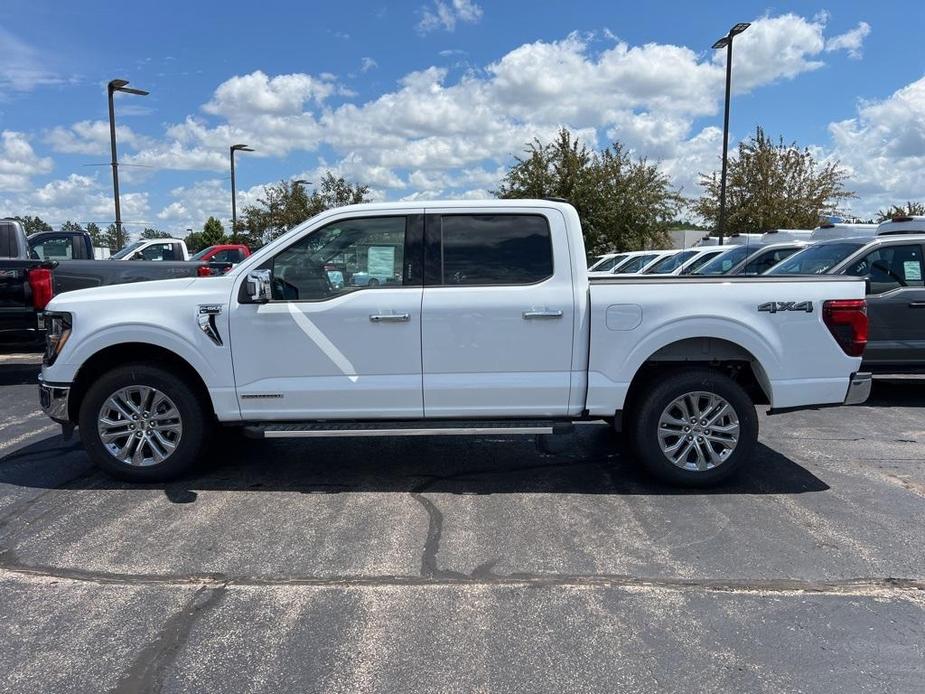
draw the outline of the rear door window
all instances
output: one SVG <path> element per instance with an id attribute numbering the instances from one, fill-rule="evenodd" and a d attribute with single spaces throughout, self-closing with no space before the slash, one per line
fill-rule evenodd
<path id="1" fill-rule="evenodd" d="M 518 285 L 533 284 L 549 278 L 553 275 L 553 255 L 551 234 L 546 218 L 540 215 L 490 214 L 476 215 L 442 215 L 440 222 L 440 233 L 442 253 L 440 260 L 442 284 L 450 286 L 471 285 Z"/>
<path id="2" fill-rule="evenodd" d="M 901 287 L 923 287 L 923 263 L 921 246 L 913 244 L 881 247 L 854 262 L 845 270 L 845 274 L 870 279 L 870 294 L 880 294 Z"/>

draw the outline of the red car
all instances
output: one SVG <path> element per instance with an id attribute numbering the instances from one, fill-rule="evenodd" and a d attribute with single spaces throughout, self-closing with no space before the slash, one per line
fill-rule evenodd
<path id="1" fill-rule="evenodd" d="M 191 261 L 204 262 L 218 262 L 236 264 L 240 262 L 251 254 L 249 249 L 246 245 L 240 244 L 221 244 L 207 247 L 194 255 L 190 258 Z"/>

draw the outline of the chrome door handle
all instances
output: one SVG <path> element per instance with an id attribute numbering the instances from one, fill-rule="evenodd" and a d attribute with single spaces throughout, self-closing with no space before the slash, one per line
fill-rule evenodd
<path id="1" fill-rule="evenodd" d="M 563 312 L 560 310 L 531 310 L 523 312 L 522 317 L 525 319 L 557 319 L 563 317 Z"/>
<path id="2" fill-rule="evenodd" d="M 925 301 L 914 301 L 907 304 L 911 308 L 925 308 Z"/>
<path id="3" fill-rule="evenodd" d="M 370 321 L 375 322 L 406 322 L 410 321 L 410 314 L 405 313 L 403 314 L 373 314 L 369 316 Z"/>

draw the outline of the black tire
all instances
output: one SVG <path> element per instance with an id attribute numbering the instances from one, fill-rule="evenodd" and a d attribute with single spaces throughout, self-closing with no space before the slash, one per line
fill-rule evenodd
<path id="1" fill-rule="evenodd" d="M 629 440 L 632 450 L 648 471 L 660 479 L 673 485 L 688 487 L 707 487 L 717 485 L 733 475 L 752 459 L 757 442 L 758 424 L 754 405 L 746 391 L 730 377 L 717 370 L 706 368 L 682 368 L 660 375 L 659 379 L 650 381 L 648 385 L 651 389 L 638 396 L 630 413 Z M 739 430 L 734 447 L 725 459 L 706 470 L 686 469 L 672 462 L 662 450 L 659 439 L 660 422 L 663 412 L 677 399 L 694 392 L 710 393 L 721 397 L 730 405 L 738 420 Z M 691 450 L 691 459 L 697 456 L 696 450 Z"/>
<path id="2" fill-rule="evenodd" d="M 131 482 L 165 482 L 179 477 L 193 466 L 205 448 L 213 424 L 205 404 L 194 390 L 166 368 L 143 364 L 127 364 L 113 369 L 99 378 L 86 394 L 81 404 L 78 418 L 80 438 L 91 461 L 114 477 Z M 136 466 L 121 461 L 107 449 L 99 434 L 98 419 L 101 409 L 108 398 L 121 389 L 131 386 L 148 386 L 156 389 L 170 398 L 179 413 L 182 429 L 175 448 L 163 461 L 143 466 Z"/>
<path id="3" fill-rule="evenodd" d="M 367 286 L 370 287 L 378 287 L 380 284 L 379 280 L 375 278 L 372 278 L 368 280 Z"/>

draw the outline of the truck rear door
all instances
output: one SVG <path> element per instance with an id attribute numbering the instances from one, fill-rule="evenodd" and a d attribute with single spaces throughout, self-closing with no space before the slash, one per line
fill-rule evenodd
<path id="1" fill-rule="evenodd" d="M 572 279 L 565 220 L 557 210 L 448 210 L 432 210 L 425 217 L 425 280 L 422 317 L 422 357 L 425 417 L 495 417 L 562 416 L 568 414 L 574 322 Z"/>

